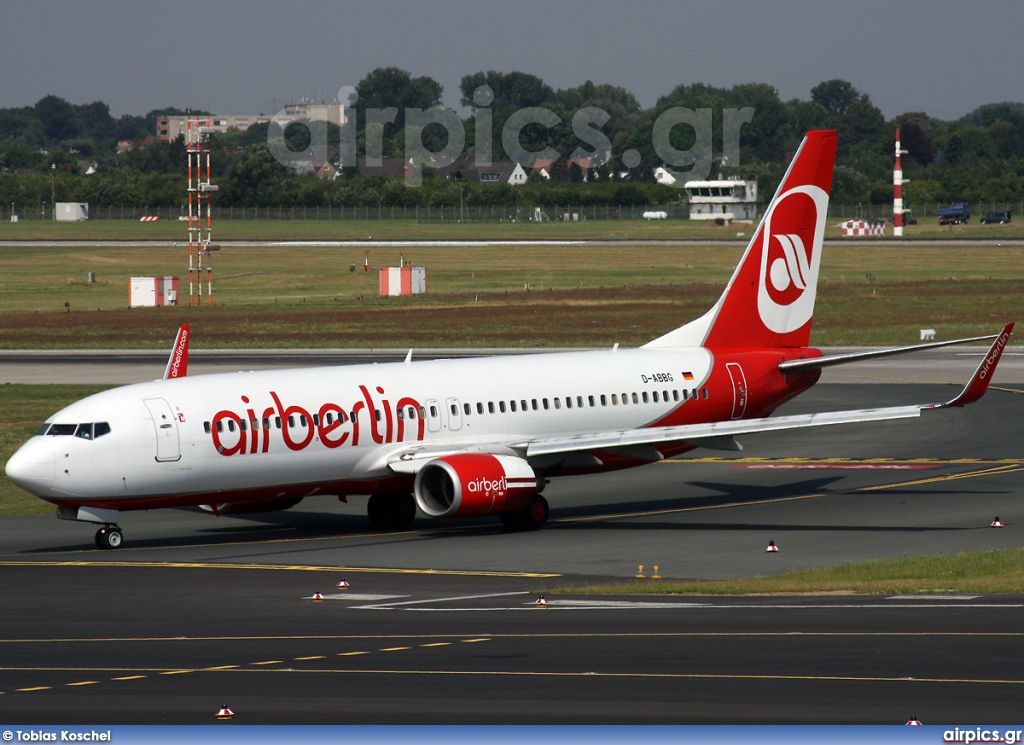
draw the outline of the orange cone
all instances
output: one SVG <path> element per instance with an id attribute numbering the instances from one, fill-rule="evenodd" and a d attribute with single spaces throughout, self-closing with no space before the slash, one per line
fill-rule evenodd
<path id="1" fill-rule="evenodd" d="M 999 516 L 996 516 L 994 520 L 991 524 L 992 529 L 993 528 L 999 528 L 1004 527 L 1002 522 L 1000 520 Z"/>
<path id="2" fill-rule="evenodd" d="M 340 589 L 348 589 L 350 585 L 349 584 L 345 579 L 341 579 L 337 584 L 337 588 Z"/>
<path id="3" fill-rule="evenodd" d="M 216 716 L 217 720 L 229 720 L 233 718 L 234 712 L 225 705 L 221 707 Z"/>
<path id="4" fill-rule="evenodd" d="M 770 540 L 765 552 L 778 552 L 779 550 L 775 544 L 773 540 Z"/>
<path id="5" fill-rule="evenodd" d="M 544 596 L 540 595 L 535 603 L 536 607 L 541 608 L 546 608 L 548 604 Z"/>
<path id="6" fill-rule="evenodd" d="M 910 719 L 906 724 L 908 726 L 919 726 L 923 724 L 916 718 L 917 717 L 912 715 Z"/>
<path id="7" fill-rule="evenodd" d="M 322 594 L 318 591 L 312 596 L 312 600 L 315 602 L 322 602 L 323 598 Z"/>

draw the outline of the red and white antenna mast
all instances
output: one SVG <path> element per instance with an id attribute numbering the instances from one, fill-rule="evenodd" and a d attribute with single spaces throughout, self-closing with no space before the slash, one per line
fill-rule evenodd
<path id="1" fill-rule="evenodd" d="M 901 155 L 909 152 L 905 150 L 901 150 L 900 133 L 900 129 L 897 127 L 895 142 L 895 159 L 893 177 L 894 192 L 893 213 L 893 237 L 901 237 L 903 234 L 903 219 L 904 207 L 902 186 L 907 180 L 903 178 L 903 174 L 901 164 Z"/>
<path id="2" fill-rule="evenodd" d="M 210 252 L 218 250 L 220 246 L 212 245 L 212 211 L 210 203 L 210 193 L 218 191 L 218 186 L 210 183 L 211 172 L 210 157 L 210 135 L 212 130 L 210 117 L 192 116 L 192 109 L 187 109 L 186 145 L 188 157 L 188 222 L 189 244 L 189 279 L 190 305 L 202 305 L 204 262 L 207 275 L 207 290 L 208 304 L 212 306 L 212 261 Z M 203 222 L 205 212 L 205 237 Z"/>

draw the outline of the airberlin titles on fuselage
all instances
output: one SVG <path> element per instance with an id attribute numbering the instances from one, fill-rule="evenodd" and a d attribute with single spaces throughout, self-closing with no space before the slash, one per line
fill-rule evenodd
<path id="1" fill-rule="evenodd" d="M 248 396 L 242 395 L 240 400 L 246 407 L 242 414 L 227 409 L 216 412 L 208 427 L 215 450 L 223 456 L 270 453 L 272 440 L 279 440 L 290 451 L 302 451 L 316 439 L 324 448 L 333 449 L 345 445 L 357 447 L 367 435 L 376 445 L 403 441 L 406 437 L 406 427 L 415 421 L 417 441 L 423 441 L 426 413 L 420 403 L 411 397 L 401 397 L 394 406 L 387 398 L 381 398 L 378 405 L 365 385 L 359 385 L 362 398 L 348 407 L 332 402 L 322 403 L 315 412 L 301 406 L 283 402 L 276 391 L 269 391 L 268 395 L 272 405 L 263 406 L 261 414 Z M 385 392 L 379 385 L 375 390 L 382 397 Z"/>

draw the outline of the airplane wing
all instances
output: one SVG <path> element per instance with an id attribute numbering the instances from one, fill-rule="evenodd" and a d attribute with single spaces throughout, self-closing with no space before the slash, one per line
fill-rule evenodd
<path id="1" fill-rule="evenodd" d="M 951 345 L 985 341 L 998 338 L 999 334 L 959 339 L 860 352 L 784 362 L 777 367 L 784 372 L 790 372 L 811 369 L 819 369 L 836 365 L 876 358 L 943 347 Z"/>
<path id="2" fill-rule="evenodd" d="M 552 457 L 598 450 L 608 450 L 632 457 L 654 461 L 663 458 L 653 446 L 683 443 L 715 449 L 740 450 L 740 446 L 733 438 L 738 435 L 841 424 L 883 421 L 919 417 L 924 412 L 967 405 L 976 401 L 984 395 L 1014 327 L 1012 322 L 1003 328 L 969 381 L 954 399 L 941 403 L 815 413 L 811 414 L 713 422 L 684 425 L 587 433 L 569 436 L 537 438 L 522 442 L 478 443 L 465 449 L 419 447 L 395 453 L 388 459 L 388 466 L 395 472 L 413 474 L 434 458 L 471 450 L 485 452 L 504 452 L 522 457 L 534 462 Z"/>
<path id="3" fill-rule="evenodd" d="M 972 377 L 958 396 L 944 403 L 853 410 L 755 419 L 724 421 L 687 425 L 627 430 L 615 432 L 593 433 L 568 437 L 543 438 L 530 441 L 525 447 L 527 458 L 558 453 L 569 453 L 583 450 L 614 449 L 684 442 L 700 446 L 703 440 L 719 441 L 723 438 L 737 435 L 849 423 L 891 420 L 918 417 L 923 412 L 967 405 L 980 399 L 987 389 L 999 360 L 1012 332 L 1014 324 L 1010 322 L 998 335 Z"/>

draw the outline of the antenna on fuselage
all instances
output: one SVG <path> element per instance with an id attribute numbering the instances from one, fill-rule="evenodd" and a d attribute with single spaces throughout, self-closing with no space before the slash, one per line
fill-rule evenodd
<path id="1" fill-rule="evenodd" d="M 411 347 L 407 354 L 403 363 L 407 365 L 411 364 L 412 358 L 412 351 Z"/>

